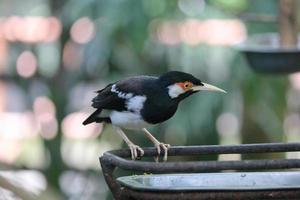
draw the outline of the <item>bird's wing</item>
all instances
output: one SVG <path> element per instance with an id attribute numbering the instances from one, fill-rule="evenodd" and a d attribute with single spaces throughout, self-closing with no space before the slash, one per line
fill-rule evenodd
<path id="1" fill-rule="evenodd" d="M 116 84 L 116 88 L 120 91 L 127 94 L 129 93 L 133 93 L 135 95 L 144 95 L 145 91 L 144 90 L 145 86 L 146 86 L 153 83 L 153 81 L 157 79 L 157 77 L 149 76 L 138 76 L 134 77 L 118 81 Z"/>
<path id="2" fill-rule="evenodd" d="M 126 110 L 126 101 L 131 97 L 138 95 L 143 95 L 143 85 L 145 85 L 145 82 L 150 81 L 156 79 L 156 77 L 144 76 L 137 76 L 139 77 L 135 77 L 119 81 L 118 82 L 107 85 L 106 87 L 102 89 L 97 91 L 97 95 L 92 101 L 92 105 L 93 107 L 98 109 L 100 108 L 105 109 L 116 110 L 121 111 Z"/>
<path id="3" fill-rule="evenodd" d="M 120 111 L 125 109 L 125 104 L 124 100 L 126 99 L 119 98 L 117 93 L 112 92 L 112 85 L 114 84 L 110 84 L 101 90 L 97 91 L 97 96 L 92 99 L 92 107 L 99 109 L 103 109 L 118 110 Z"/>

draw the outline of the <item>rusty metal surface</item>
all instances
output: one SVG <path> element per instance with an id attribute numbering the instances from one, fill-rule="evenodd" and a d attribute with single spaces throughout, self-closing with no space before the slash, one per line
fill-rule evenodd
<path id="1" fill-rule="evenodd" d="M 168 162 L 160 163 L 140 161 L 134 161 L 126 159 L 130 157 L 130 150 L 126 149 L 122 150 L 117 150 L 104 153 L 104 154 L 100 159 L 104 177 L 115 198 L 120 199 L 126 190 L 126 194 L 133 194 L 141 193 L 133 190 L 130 193 L 128 188 L 122 187 L 116 180 L 114 173 L 116 167 L 134 172 L 161 173 L 180 173 L 207 172 L 215 172 L 225 170 L 237 170 L 241 171 L 248 170 L 260 170 L 283 169 L 287 169 L 300 168 L 300 159 L 259 160 L 224 161 L 201 161 L 179 162 Z M 292 143 L 288 144 L 278 143 L 273 144 L 255 144 L 235 145 L 225 146 L 219 145 L 179 147 L 172 147 L 169 151 L 169 156 L 199 155 L 216 154 L 250 153 L 283 152 L 300 151 L 300 143 Z M 292 199 L 293 194 L 296 199 L 300 199 L 299 192 L 298 190 L 289 191 L 283 191 L 279 190 L 278 193 L 286 193 L 289 195 L 284 199 Z M 231 194 L 222 192 L 217 194 L 227 198 L 226 195 L 236 194 L 249 196 L 249 198 L 259 193 L 246 193 L 236 192 L 232 191 Z M 144 148 L 145 153 L 144 157 L 151 157 L 157 154 L 155 148 Z M 159 193 L 147 194 L 150 196 L 157 195 L 157 198 L 163 194 Z M 211 193 L 211 192 L 206 195 L 215 195 L 218 193 Z M 271 195 L 280 195 L 274 192 L 274 190 Z M 165 193 L 164 197 L 168 197 L 169 193 Z M 169 199 L 173 196 L 177 196 L 173 192 Z M 180 197 L 186 193 L 179 193 Z M 213 197 L 209 199 L 218 199 L 218 197 Z M 198 195 L 201 193 L 193 194 L 194 195 Z"/>
<path id="2" fill-rule="evenodd" d="M 265 200 L 269 199 L 276 200 L 282 200 L 286 199 L 293 200 L 300 200 L 300 190 L 273 191 L 225 191 L 227 192 L 222 191 L 218 191 L 210 192 L 212 191 L 190 192 L 192 191 L 187 192 L 183 191 L 184 192 L 161 192 L 159 193 L 155 192 L 143 191 L 139 191 L 131 190 L 127 188 L 122 188 L 122 192 L 121 196 L 116 199 L 129 200 L 170 200 L 174 200 L 178 199 L 183 200 Z"/>
<path id="3" fill-rule="evenodd" d="M 300 143 L 261 143 L 257 144 L 253 144 L 231 145 L 212 145 L 190 146 L 174 146 L 169 149 L 168 154 L 170 156 L 198 155 L 219 154 L 230 154 L 261 153 L 284 152 L 300 151 Z M 130 158 L 130 149 L 122 149 L 120 150 L 115 150 L 107 152 L 122 158 Z M 145 152 L 144 157 L 150 157 L 158 155 L 156 149 L 151 147 L 143 148 Z"/>

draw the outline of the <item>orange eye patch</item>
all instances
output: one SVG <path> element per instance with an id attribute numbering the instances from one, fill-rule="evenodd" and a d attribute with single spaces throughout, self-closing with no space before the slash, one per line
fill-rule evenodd
<path id="1" fill-rule="evenodd" d="M 178 85 L 183 89 L 186 91 L 191 89 L 193 87 L 193 83 L 192 83 L 188 81 L 184 81 L 186 82 L 181 82 L 176 84 Z"/>

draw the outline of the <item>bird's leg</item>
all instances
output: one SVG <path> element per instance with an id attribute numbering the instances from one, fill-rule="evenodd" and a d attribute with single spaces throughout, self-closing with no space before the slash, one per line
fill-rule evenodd
<path id="1" fill-rule="evenodd" d="M 158 162 L 158 156 L 160 155 L 161 149 L 161 147 L 164 151 L 164 154 L 163 161 L 167 161 L 168 149 L 170 148 L 170 144 L 167 144 L 159 142 L 146 128 L 141 129 L 143 130 L 147 137 L 148 138 L 153 142 L 157 150 L 158 154 L 158 155 L 155 159 L 156 162 Z"/>
<path id="2" fill-rule="evenodd" d="M 117 132 L 127 144 L 130 149 L 131 153 L 131 157 L 133 161 L 134 160 L 139 157 L 142 157 L 144 154 L 144 152 L 142 148 L 130 141 L 128 137 L 126 135 L 121 128 L 115 127 L 115 128 Z M 139 151 L 139 156 L 138 154 Z"/>

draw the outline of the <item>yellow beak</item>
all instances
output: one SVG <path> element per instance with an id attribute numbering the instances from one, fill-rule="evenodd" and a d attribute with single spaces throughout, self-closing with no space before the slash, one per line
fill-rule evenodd
<path id="1" fill-rule="evenodd" d="M 191 89 L 194 91 L 202 91 L 200 90 L 205 91 L 213 91 L 227 93 L 226 91 L 215 86 L 205 83 L 204 82 L 202 86 L 193 86 Z"/>

